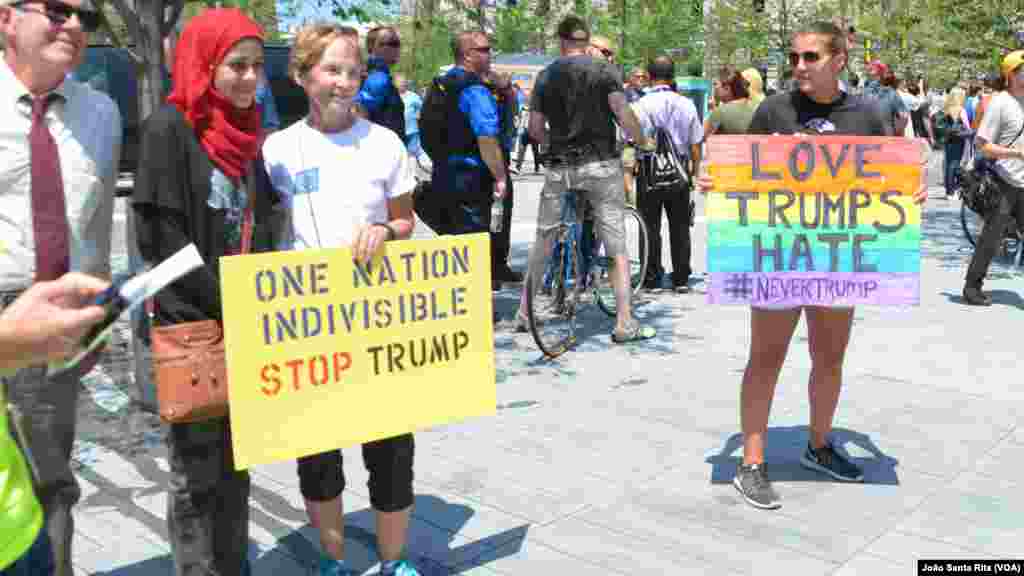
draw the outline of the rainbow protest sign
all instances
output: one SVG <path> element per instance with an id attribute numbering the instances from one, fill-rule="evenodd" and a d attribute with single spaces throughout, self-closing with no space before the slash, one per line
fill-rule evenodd
<path id="1" fill-rule="evenodd" d="M 865 137 L 719 136 L 708 138 L 708 155 L 714 188 L 706 198 L 708 236 L 709 302 L 774 307 L 806 305 L 849 306 L 860 304 L 902 306 L 919 304 L 920 242 L 920 209 L 911 199 L 921 184 L 923 149 L 918 142 L 909 139 Z"/>

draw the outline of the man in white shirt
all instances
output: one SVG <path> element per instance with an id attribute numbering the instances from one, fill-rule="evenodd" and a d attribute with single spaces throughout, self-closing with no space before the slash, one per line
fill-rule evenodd
<path id="1" fill-rule="evenodd" d="M 680 294 L 688 293 L 691 272 L 690 203 L 691 180 L 700 162 L 700 145 L 704 138 L 704 132 L 694 104 L 690 99 L 672 90 L 675 74 L 673 61 L 666 56 L 661 56 L 649 63 L 648 70 L 653 86 L 632 106 L 647 135 L 655 139 L 657 130 L 662 130 L 671 140 L 680 163 L 677 176 L 664 180 L 653 172 L 654 158 L 647 158 L 641 164 L 641 176 L 636 201 L 645 221 L 650 239 L 648 243 L 649 261 L 644 286 L 648 289 L 659 289 L 663 270 L 662 262 L 661 215 L 665 211 L 669 225 L 673 291 Z M 688 166 L 683 164 L 689 158 Z"/>
<path id="2" fill-rule="evenodd" d="M 53 279 L 70 270 L 109 278 L 113 199 L 121 144 L 121 118 L 115 103 L 107 96 L 67 77 L 83 58 L 89 32 L 98 27 L 99 15 L 87 0 L 0 0 L 0 34 L 6 47 L 0 65 L 0 304 L 7 305 L 33 282 Z M 72 507 L 80 497 L 80 490 L 69 464 L 75 429 L 80 377 L 95 363 L 95 356 L 79 367 L 59 373 L 49 373 L 46 365 L 33 365 L 3 379 L 9 400 L 25 414 L 27 441 L 39 473 L 36 492 L 44 508 L 56 575 L 71 576 Z"/>
<path id="3" fill-rule="evenodd" d="M 982 285 L 991 262 L 1001 243 L 1009 219 L 1012 215 L 1019 224 L 1024 221 L 1024 103 L 1024 51 L 1019 50 L 1007 54 L 1001 62 L 1001 72 L 1006 81 L 1006 90 L 993 96 L 987 107 L 976 137 L 976 146 L 983 156 L 993 161 L 999 187 L 999 203 L 996 209 L 986 217 L 986 222 L 968 267 L 963 290 L 963 300 L 967 305 L 989 306 L 992 302 L 991 297 L 982 292 Z"/>

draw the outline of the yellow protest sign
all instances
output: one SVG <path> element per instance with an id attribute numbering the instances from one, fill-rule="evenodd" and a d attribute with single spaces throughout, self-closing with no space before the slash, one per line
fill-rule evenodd
<path id="1" fill-rule="evenodd" d="M 349 249 L 313 250 L 223 257 L 220 263 L 234 461 L 237 469 L 323 452 L 496 412 L 489 234 L 476 234 L 425 240 L 392 242 L 366 266 L 355 265 Z"/>

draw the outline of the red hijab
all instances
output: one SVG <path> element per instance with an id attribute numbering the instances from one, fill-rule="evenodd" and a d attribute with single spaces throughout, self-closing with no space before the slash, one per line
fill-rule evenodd
<path id="1" fill-rule="evenodd" d="M 248 165 L 258 154 L 263 139 L 260 107 L 254 104 L 250 109 L 239 109 L 215 90 L 213 83 L 215 69 L 236 43 L 245 38 L 263 39 L 263 32 L 259 25 L 241 11 L 235 8 L 207 9 L 188 22 L 177 44 L 173 69 L 173 89 L 167 100 L 180 110 L 195 130 L 200 143 L 215 165 L 228 177 L 238 179 L 245 173 Z"/>

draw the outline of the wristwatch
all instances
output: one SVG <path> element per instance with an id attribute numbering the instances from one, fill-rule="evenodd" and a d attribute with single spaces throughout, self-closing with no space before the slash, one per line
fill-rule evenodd
<path id="1" fill-rule="evenodd" d="M 389 223 L 385 222 L 377 222 L 372 225 L 382 226 L 385 227 L 388 232 L 388 236 L 386 240 L 389 241 L 393 240 L 397 238 L 397 233 L 395 229 Z"/>

